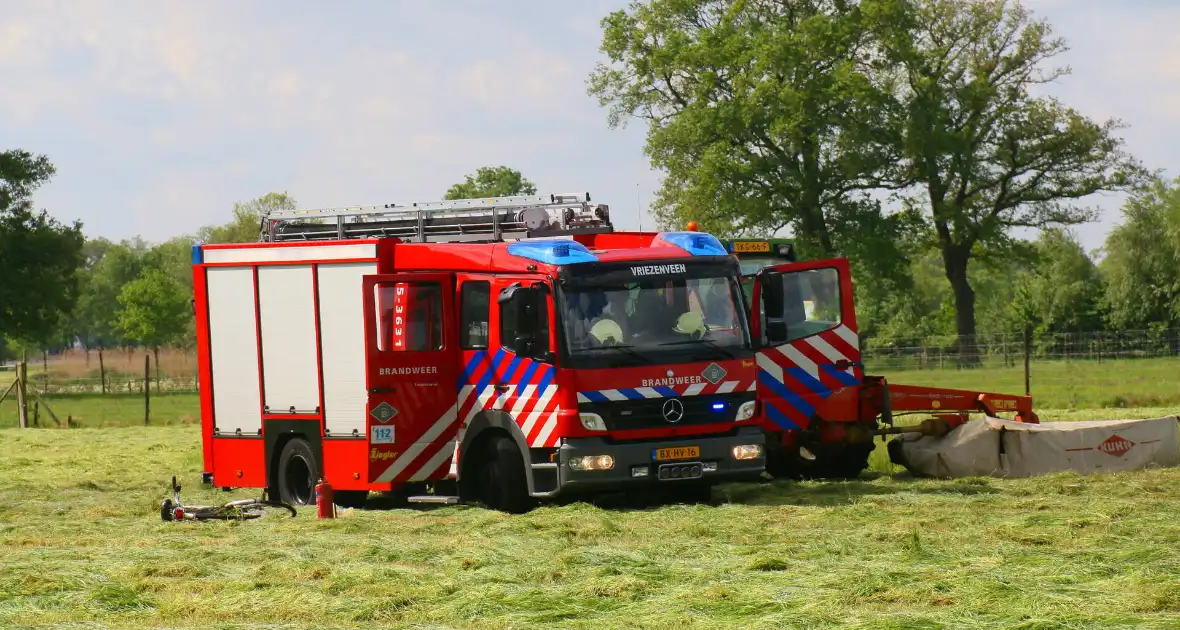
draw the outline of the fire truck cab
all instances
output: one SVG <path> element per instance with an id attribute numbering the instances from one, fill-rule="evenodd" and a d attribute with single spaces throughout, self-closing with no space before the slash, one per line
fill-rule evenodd
<path id="1" fill-rule="evenodd" d="M 317 479 L 327 480 L 341 505 L 362 505 L 370 491 L 386 491 L 417 502 L 477 501 L 508 513 L 527 510 L 540 498 L 609 490 L 689 493 L 700 499 L 716 482 L 757 479 L 765 470 L 764 435 L 755 404 L 755 353 L 737 261 L 712 235 L 689 232 L 649 233 L 614 232 L 606 205 L 590 203 L 589 194 L 513 197 L 279 212 L 264 217 L 259 243 L 196 245 L 193 250 L 205 480 L 219 487 L 266 487 L 293 504 L 309 504 Z"/>

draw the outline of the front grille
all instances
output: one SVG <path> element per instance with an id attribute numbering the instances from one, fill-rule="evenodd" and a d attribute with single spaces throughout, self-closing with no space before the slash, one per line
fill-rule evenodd
<path id="1" fill-rule="evenodd" d="M 674 426 L 699 425 L 734 421 L 740 404 L 754 399 L 754 392 L 735 393 L 676 397 L 684 407 L 684 416 L 678 423 L 669 423 L 663 415 L 664 404 L 672 397 L 602 402 L 581 402 L 578 406 L 579 413 L 595 413 L 602 417 L 609 431 L 657 428 Z M 714 403 L 723 403 L 725 407 L 721 410 L 713 410 Z"/>

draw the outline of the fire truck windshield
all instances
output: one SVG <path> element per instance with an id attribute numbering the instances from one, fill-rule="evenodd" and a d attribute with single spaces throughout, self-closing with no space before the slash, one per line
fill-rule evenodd
<path id="1" fill-rule="evenodd" d="M 750 347 L 746 322 L 738 293 L 740 289 L 736 277 L 713 277 L 665 279 L 638 279 L 612 284 L 566 285 L 562 294 L 562 322 L 566 349 L 573 363 L 637 364 L 677 361 L 671 355 L 693 355 L 683 360 L 704 360 L 735 357 L 737 353 Z"/>

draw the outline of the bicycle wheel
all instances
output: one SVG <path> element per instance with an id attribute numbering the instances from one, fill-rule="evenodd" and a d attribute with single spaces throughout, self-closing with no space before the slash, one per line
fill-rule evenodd
<path id="1" fill-rule="evenodd" d="M 285 510 L 289 513 L 292 518 L 297 517 L 297 512 L 294 506 L 278 500 L 268 500 L 266 501 L 260 501 L 259 505 L 266 507 Z"/>
<path id="2" fill-rule="evenodd" d="M 296 508 L 281 501 L 271 500 L 245 499 L 233 502 L 227 506 L 241 511 L 248 518 L 257 518 L 265 514 L 268 508 L 285 510 L 294 518 L 297 514 Z"/>

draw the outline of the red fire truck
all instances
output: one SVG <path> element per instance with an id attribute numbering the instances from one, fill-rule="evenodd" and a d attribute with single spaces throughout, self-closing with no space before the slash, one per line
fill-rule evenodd
<path id="1" fill-rule="evenodd" d="M 518 513 L 540 498 L 608 490 L 648 490 L 701 497 L 718 481 L 756 479 L 765 471 L 764 435 L 755 406 L 755 352 L 737 260 L 711 235 L 692 232 L 615 233 L 607 206 L 590 202 L 589 194 L 513 197 L 275 212 L 264 218 L 260 243 L 195 245 L 193 256 L 205 481 L 219 487 L 269 488 L 288 503 L 307 504 L 320 477 L 334 487 L 337 504 L 361 506 L 370 491 L 385 491 L 418 502 L 480 501 L 494 509 Z"/>

